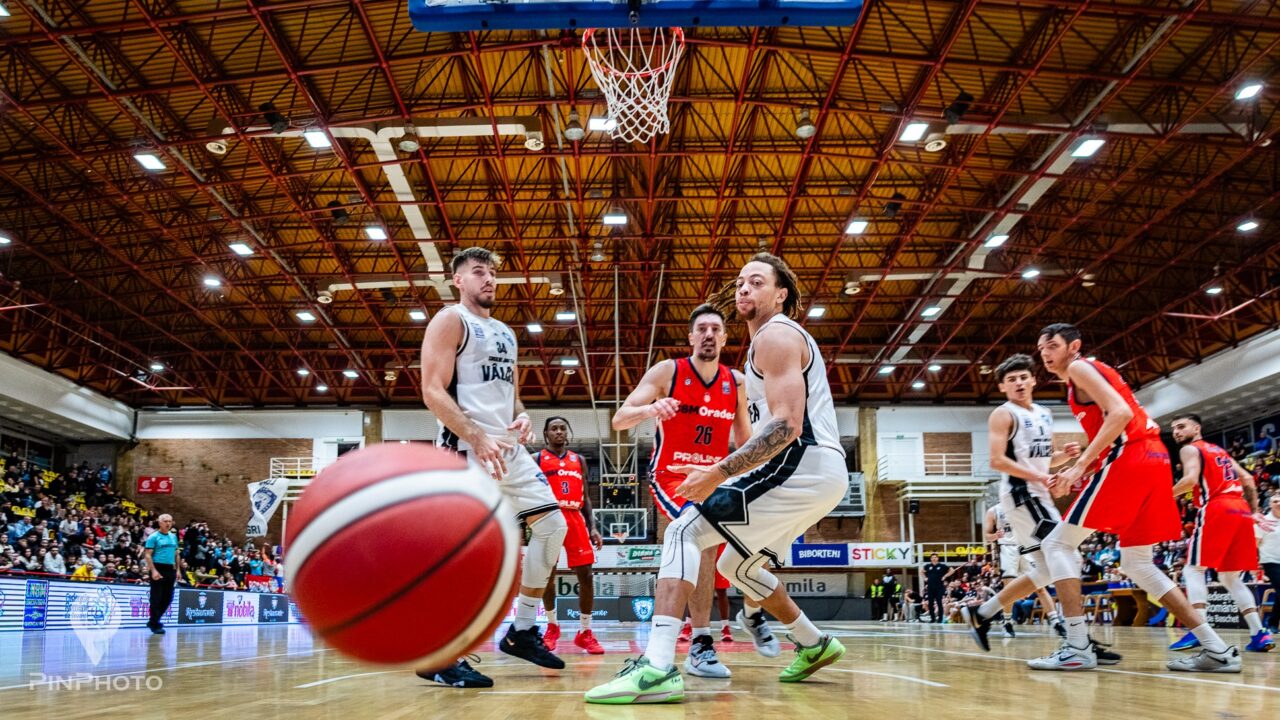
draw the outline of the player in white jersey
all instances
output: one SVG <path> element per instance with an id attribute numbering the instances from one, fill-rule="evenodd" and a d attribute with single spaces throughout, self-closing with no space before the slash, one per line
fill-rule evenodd
<path id="1" fill-rule="evenodd" d="M 555 670 L 565 667 L 563 661 L 546 649 L 535 622 L 537 609 L 560 552 L 568 528 L 541 467 L 521 444 L 534 441 L 531 422 L 518 398 L 517 349 L 515 336 L 505 324 L 490 315 L 495 302 L 495 256 L 479 247 L 459 251 L 452 259 L 453 282 L 462 300 L 438 312 L 428 325 L 422 347 L 423 398 L 440 425 L 437 445 L 464 454 L 496 478 L 508 504 L 531 531 L 524 560 L 515 619 L 498 648 L 506 653 Z M 489 687 L 493 683 L 460 660 L 450 668 L 421 670 L 419 676 L 448 685 L 462 687 Z"/>
<path id="2" fill-rule="evenodd" d="M 734 284 L 724 290 L 713 304 L 726 305 L 730 297 L 752 336 L 745 369 L 748 412 L 754 430 L 750 441 L 713 466 L 680 465 L 669 468 L 688 477 L 676 492 L 696 503 L 668 526 L 665 534 L 652 625 L 645 654 L 629 661 L 614 680 L 587 692 L 587 702 L 614 704 L 671 702 L 683 699 L 683 679 L 673 661 L 682 612 L 697 580 L 702 550 L 724 542 L 728 545 L 716 566 L 744 594 L 786 625 L 796 646 L 796 656 L 779 677 L 784 682 L 797 682 L 839 659 L 846 652 L 838 640 L 819 631 L 788 596 L 783 585 L 763 567 L 798 536 L 836 507 L 848 488 L 847 473 L 824 363 L 814 340 L 791 318 L 801 304 L 796 277 L 780 258 L 761 252 L 745 265 Z M 765 619 L 759 613 L 747 617 L 747 628 L 760 649 Z"/>
<path id="3" fill-rule="evenodd" d="M 1003 361 L 996 371 L 1000 390 L 1005 393 L 1007 401 L 991 413 L 988 420 L 990 466 L 1001 473 L 999 507 L 1012 534 L 1018 559 L 1007 564 L 1002 552 L 1002 575 L 1012 577 L 1010 570 L 1020 560 L 1027 560 L 1027 568 L 993 597 L 976 607 L 962 607 L 961 612 L 969 623 L 975 641 L 985 650 L 989 650 L 988 632 L 996 616 L 1033 591 L 1037 591 L 1045 608 L 1056 607 L 1045 589 L 1051 579 L 1039 544 L 1061 520 L 1047 485 L 1053 467 L 1060 466 L 1081 453 L 1079 443 L 1067 443 L 1061 451 L 1054 451 L 1052 413 L 1032 401 L 1035 382 L 1033 358 L 1024 354 L 1016 354 Z M 1115 664 L 1121 658 L 1100 644 L 1093 643 L 1100 664 Z M 1056 631 L 1065 634 L 1055 610 L 1051 619 Z"/>
<path id="4" fill-rule="evenodd" d="M 988 508 L 985 518 L 984 534 L 988 542 L 994 542 L 997 548 L 1002 581 L 1006 582 L 1031 572 L 1033 567 L 1028 557 L 1021 552 L 1019 543 L 1014 533 L 1010 519 L 1002 504 L 997 504 Z M 1039 588 L 1036 592 L 1041 605 L 1048 610 L 1048 622 L 1059 635 L 1065 637 L 1065 627 L 1061 622 L 1054 600 L 1045 588 Z M 1012 620 L 1008 614 L 1004 617 L 1004 633 L 1007 638 L 1015 637 Z"/>

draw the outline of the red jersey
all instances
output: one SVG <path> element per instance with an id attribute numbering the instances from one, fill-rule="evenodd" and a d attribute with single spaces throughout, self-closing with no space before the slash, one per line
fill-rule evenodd
<path id="1" fill-rule="evenodd" d="M 1194 488 L 1193 500 L 1197 507 L 1202 507 L 1209 501 L 1222 497 L 1232 497 L 1244 500 L 1243 490 L 1229 453 L 1220 447 L 1202 440 L 1196 440 L 1189 444 L 1199 449 L 1201 456 L 1201 466 L 1200 475 Z"/>
<path id="2" fill-rule="evenodd" d="M 1088 363 L 1100 373 L 1112 388 L 1118 392 L 1132 411 L 1133 416 L 1117 439 L 1116 444 L 1122 445 L 1141 440 L 1158 439 L 1160 433 L 1159 426 L 1149 419 L 1144 409 L 1134 397 L 1128 385 L 1116 370 L 1105 364 L 1097 361 L 1081 360 Z M 1096 437 L 1105 420 L 1101 407 L 1094 402 L 1083 402 L 1077 400 L 1074 387 L 1068 380 L 1068 401 L 1074 415 L 1080 423 L 1091 441 Z"/>
<path id="3" fill-rule="evenodd" d="M 677 360 L 668 396 L 680 402 L 676 417 L 658 423 L 654 449 L 649 469 L 654 476 L 670 474 L 665 468 L 674 464 L 712 465 L 727 456 L 732 429 L 738 402 L 738 387 L 732 371 L 721 363 L 708 383 L 698 375 L 690 357 Z"/>
<path id="4" fill-rule="evenodd" d="M 559 456 L 547 449 L 542 449 L 537 454 L 536 459 L 552 490 L 561 508 L 567 510 L 581 510 L 583 504 L 586 467 L 580 455 L 572 451 L 566 451 L 565 455 Z"/>

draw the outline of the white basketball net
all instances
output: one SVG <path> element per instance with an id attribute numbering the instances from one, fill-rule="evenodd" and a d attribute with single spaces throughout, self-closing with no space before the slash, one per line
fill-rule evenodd
<path id="1" fill-rule="evenodd" d="M 684 34 L 682 28 L 660 28 L 648 29 L 625 28 L 621 29 L 588 29 L 584 31 L 582 45 L 594 79 L 605 95 L 613 126 L 610 131 L 612 138 L 646 144 L 655 134 L 669 132 L 668 102 L 676 68 L 684 49 Z"/>

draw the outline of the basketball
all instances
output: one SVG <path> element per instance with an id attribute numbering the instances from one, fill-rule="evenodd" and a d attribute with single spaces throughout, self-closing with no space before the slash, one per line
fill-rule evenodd
<path id="1" fill-rule="evenodd" d="M 315 476 L 288 518 L 285 546 L 292 573 L 288 588 L 315 633 L 340 652 L 367 662 L 428 668 L 448 664 L 494 631 L 511 604 L 519 559 L 518 528 L 494 480 L 459 456 L 425 444 L 379 444 L 349 453 Z"/>

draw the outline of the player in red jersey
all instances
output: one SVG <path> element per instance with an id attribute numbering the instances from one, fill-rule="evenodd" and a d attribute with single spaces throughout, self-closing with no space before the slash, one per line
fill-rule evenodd
<path id="1" fill-rule="evenodd" d="M 1062 605 L 1068 636 L 1060 648 L 1048 656 L 1029 661 L 1030 668 L 1044 670 L 1083 670 L 1097 667 L 1097 658 L 1090 642 L 1083 612 L 1078 546 L 1096 530 L 1118 535 L 1121 552 L 1121 570 L 1150 596 L 1156 598 L 1195 634 L 1205 649 L 1198 655 L 1168 662 L 1169 670 L 1207 672 L 1241 672 L 1240 651 L 1228 645 L 1203 621 L 1182 592 L 1153 562 L 1152 544 L 1181 538 L 1181 525 L 1175 501 L 1171 493 L 1172 471 L 1167 451 L 1159 437 L 1159 428 L 1147 415 L 1117 371 L 1102 363 L 1081 357 L 1081 334 L 1075 326 L 1061 322 L 1043 328 L 1036 346 L 1046 369 L 1067 383 L 1069 405 L 1090 439 L 1075 465 L 1051 477 L 1050 490 L 1059 497 L 1080 485 L 1079 495 L 1056 528 L 1043 540 L 1041 548 Z"/>
<path id="2" fill-rule="evenodd" d="M 572 430 L 566 418 L 556 416 L 545 420 L 543 433 L 547 446 L 534 455 L 559 504 L 568 526 L 564 544 L 568 566 L 577 576 L 579 591 L 578 595 L 581 627 L 574 638 L 574 645 L 591 654 L 603 654 L 604 650 L 594 636 L 590 625 L 594 606 L 593 565 L 596 559 L 595 552 L 602 547 L 602 538 L 595 524 L 589 497 L 585 491 L 587 472 L 586 459 L 566 447 Z M 554 652 L 561 633 L 555 609 L 555 575 L 553 571 L 543 596 L 544 607 L 548 617 L 548 625 L 543 640 L 550 651 Z"/>
<path id="3" fill-rule="evenodd" d="M 614 417 L 611 425 L 616 432 L 630 429 L 651 418 L 657 421 L 655 446 L 650 465 L 650 486 L 657 508 L 672 521 L 691 503 L 674 491 L 687 477 L 667 469 L 676 464 L 714 465 L 729 454 L 730 436 L 739 447 L 751 436 L 744 385 L 739 374 L 720 363 L 720 353 L 728 340 L 723 315 L 711 305 L 699 305 L 690 316 L 688 341 L 693 350 L 691 357 L 663 361 L 651 367 Z M 697 583 L 688 605 L 694 636 L 685 668 L 692 674 L 707 677 L 729 677 L 729 670 L 717 660 L 710 631 L 710 616 L 717 548 L 713 547 L 703 552 Z"/>
<path id="4" fill-rule="evenodd" d="M 1230 592 L 1250 631 L 1251 639 L 1245 651 L 1268 652 L 1276 644 L 1263 627 L 1254 594 L 1240 577 L 1242 571 L 1256 571 L 1259 565 L 1254 526 L 1271 524 L 1259 513 L 1258 492 L 1251 474 L 1246 471 L 1222 448 L 1202 440 L 1200 417 L 1194 414 L 1182 414 L 1174 418 L 1171 429 L 1174 438 L 1181 446 L 1182 477 L 1172 490 L 1175 497 L 1193 491 L 1193 502 L 1199 510 L 1195 529 L 1188 545 L 1187 560 L 1183 573 L 1187 596 L 1205 622 L 1207 601 L 1206 568 L 1217 569 L 1219 581 Z M 1172 645 L 1171 649 L 1182 650 L 1200 647 L 1200 641 L 1190 632 Z"/>

